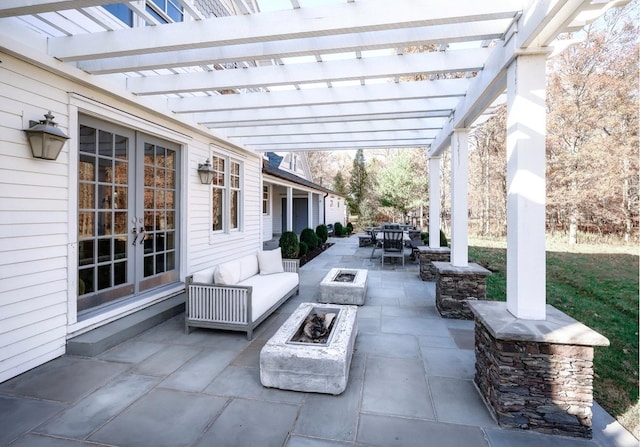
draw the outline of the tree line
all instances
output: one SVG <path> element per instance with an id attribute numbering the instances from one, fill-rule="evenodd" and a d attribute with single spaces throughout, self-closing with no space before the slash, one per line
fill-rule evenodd
<path id="1" fill-rule="evenodd" d="M 614 237 L 630 241 L 638 240 L 639 176 L 638 123 L 639 119 L 638 68 L 639 52 L 638 1 L 634 0 L 626 7 L 609 11 L 604 17 L 575 35 L 560 36 L 568 48 L 548 60 L 547 66 L 546 211 L 548 231 L 563 233 L 571 244 L 595 237 L 599 239 Z M 358 150 L 352 159 L 341 153 L 314 152 L 308 154 L 315 181 L 345 196 L 351 214 L 361 227 L 385 220 L 406 221 L 426 227 L 428 212 L 428 180 L 426 149 Z M 506 229 L 506 110 L 504 106 L 496 109 L 492 117 L 471 131 L 469 141 L 469 225 L 471 233 L 490 236 L 504 236 Z M 441 213 L 445 233 L 450 219 L 450 155 L 446 151 L 441 162 Z M 425 46 L 415 51 L 430 51 Z"/>

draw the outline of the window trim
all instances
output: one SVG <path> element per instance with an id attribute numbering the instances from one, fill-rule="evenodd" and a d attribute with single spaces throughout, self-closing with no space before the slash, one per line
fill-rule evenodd
<path id="1" fill-rule="evenodd" d="M 213 151 L 210 158 L 215 171 L 222 174 L 221 182 L 216 183 L 216 176 L 210 187 L 210 196 L 209 211 L 210 223 L 209 227 L 210 231 L 213 235 L 225 235 L 242 232 L 244 227 L 244 163 L 241 159 L 222 152 Z M 215 230 L 213 217 L 214 213 L 213 204 L 214 190 L 220 190 L 222 193 L 222 214 L 221 218 L 222 222 L 221 228 Z M 231 200 L 232 196 L 232 191 L 237 191 L 237 225 L 234 227 L 231 222 L 232 211 L 231 211 L 233 204 Z M 232 172 L 232 165 L 237 165 L 238 169 L 237 178 L 237 182 L 232 182 L 232 176 L 237 175 Z M 215 170 L 218 165 L 217 160 L 221 160 L 224 165 L 223 170 Z"/>
<path id="2" fill-rule="evenodd" d="M 263 216 L 270 216 L 271 214 L 271 186 L 269 185 L 263 185 L 262 194 L 262 212 Z"/>

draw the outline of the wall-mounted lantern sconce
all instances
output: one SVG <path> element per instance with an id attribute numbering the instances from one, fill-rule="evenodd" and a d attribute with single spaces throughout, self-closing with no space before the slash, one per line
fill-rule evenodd
<path id="1" fill-rule="evenodd" d="M 34 158 L 39 158 L 51 160 L 56 160 L 64 144 L 70 138 L 56 126 L 56 124 L 53 120 L 54 117 L 50 111 L 45 115 L 45 120 L 29 122 L 30 128 L 25 130 L 32 152 Z"/>
<path id="2" fill-rule="evenodd" d="M 202 184 L 211 184 L 214 176 L 214 171 L 211 164 L 209 158 L 203 163 L 198 164 L 198 173 Z"/>

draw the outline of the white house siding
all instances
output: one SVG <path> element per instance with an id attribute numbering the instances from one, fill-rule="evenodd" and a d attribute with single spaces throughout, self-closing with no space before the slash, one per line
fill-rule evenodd
<path id="1" fill-rule="evenodd" d="M 78 114 L 83 113 L 177 143 L 181 146 L 180 171 L 180 278 L 211 264 L 257 250 L 260 246 L 261 192 L 259 188 L 261 157 L 223 145 L 203 132 L 164 118 L 132 96 L 122 100 L 109 93 L 109 88 L 93 88 L 86 82 L 87 76 L 69 69 L 61 77 L 0 51 L 0 383 L 8 379 L 63 354 L 67 338 L 161 300 L 181 290 L 180 284 L 113 311 L 78 323 L 75 310 L 77 283 L 77 148 Z M 211 188 L 200 184 L 196 169 L 213 151 L 220 149 L 243 162 L 244 225 L 241 231 L 228 235 L 211 235 Z M 40 120 L 49 109 L 62 130 L 71 137 L 56 161 L 33 159 L 23 129 L 27 128 L 30 120 Z"/>
<path id="2" fill-rule="evenodd" d="M 345 219 L 345 205 L 344 201 L 341 197 L 330 194 L 325 200 L 326 220 L 326 224 L 333 224 L 339 222 L 344 225 L 346 224 Z"/>

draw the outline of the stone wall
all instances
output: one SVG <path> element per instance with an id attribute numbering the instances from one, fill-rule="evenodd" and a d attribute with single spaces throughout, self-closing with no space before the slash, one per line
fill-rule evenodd
<path id="1" fill-rule="evenodd" d="M 476 318 L 475 338 L 476 372 L 475 381 L 488 406 L 500 425 L 524 429 L 531 429 L 546 433 L 591 438 L 592 411 L 593 347 L 526 341 L 496 340 L 480 321 Z"/>
<path id="2" fill-rule="evenodd" d="M 433 262 L 436 272 L 436 306 L 441 316 L 445 318 L 462 319 L 469 320 L 473 319 L 473 314 L 467 305 L 468 300 L 486 300 L 486 278 L 491 272 L 476 264 L 470 263 L 468 267 L 454 267 L 450 263 L 442 262 Z"/>
<path id="3" fill-rule="evenodd" d="M 435 282 L 437 271 L 432 263 L 433 261 L 442 262 L 450 262 L 450 249 L 445 247 L 436 248 L 424 247 L 418 247 L 419 254 L 418 256 L 420 269 L 419 274 L 422 281 L 426 281 Z"/>

